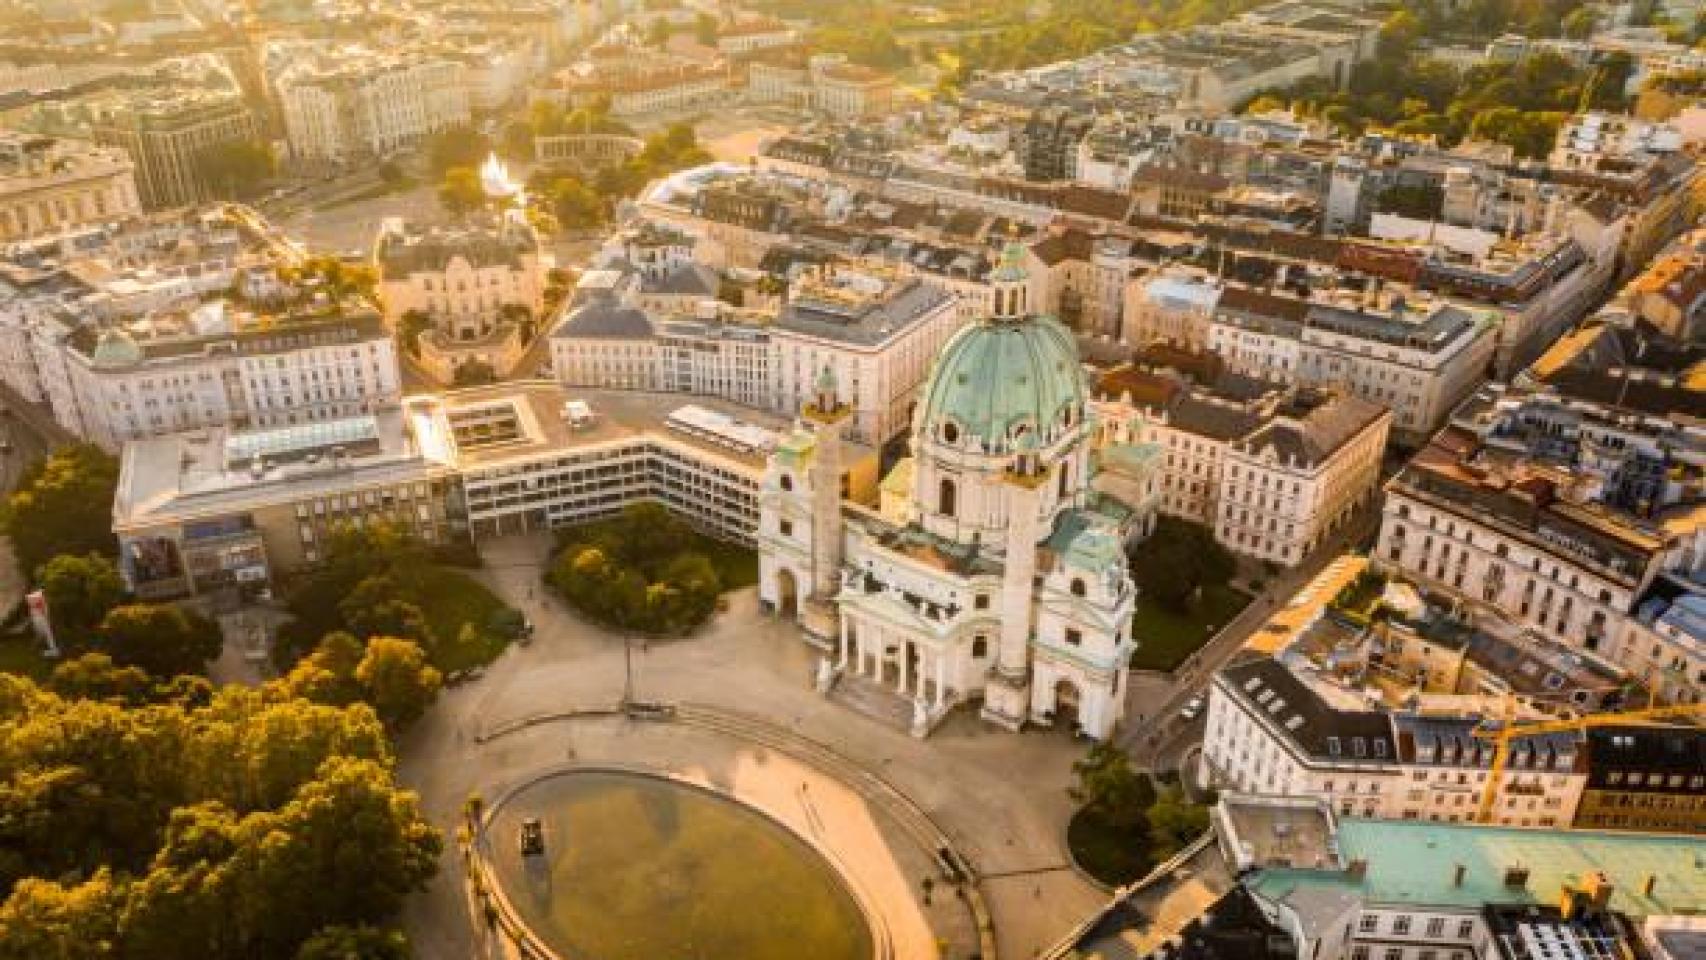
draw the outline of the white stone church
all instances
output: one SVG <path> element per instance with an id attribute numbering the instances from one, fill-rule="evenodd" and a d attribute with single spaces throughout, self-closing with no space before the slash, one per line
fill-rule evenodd
<path id="1" fill-rule="evenodd" d="M 974 704 L 983 718 L 1003 728 L 1067 725 L 1091 737 L 1107 738 L 1122 715 L 1136 591 L 1128 573 L 1123 541 L 1133 519 L 1125 506 L 1094 491 L 1086 380 L 1071 334 L 1055 319 L 1030 313 L 1022 247 L 1013 245 L 992 278 L 994 314 L 964 327 L 943 349 L 922 392 L 912 425 L 911 456 L 889 472 L 879 508 L 844 498 L 843 431 L 851 412 L 839 399 L 835 378 L 826 368 L 799 424 L 770 458 L 761 494 L 760 595 L 768 608 L 799 620 L 805 639 L 825 652 L 817 682 L 822 691 L 836 684 L 878 685 L 910 703 L 912 732 L 922 737 L 956 705 Z"/>

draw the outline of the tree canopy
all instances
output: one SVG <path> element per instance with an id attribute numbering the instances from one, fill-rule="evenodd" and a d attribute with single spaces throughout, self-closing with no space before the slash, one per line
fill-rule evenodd
<path id="1" fill-rule="evenodd" d="M 434 871 L 442 840 L 420 815 L 414 796 L 394 786 L 390 746 L 378 717 L 365 703 L 342 707 L 307 702 L 276 683 L 259 690 L 227 686 L 196 702 L 129 703 L 48 692 L 25 678 L 0 675 L 0 679 L 0 957 L 105 958 L 120 960 L 276 958 L 327 957 L 330 946 L 354 944 L 375 960 L 406 956 L 406 944 L 371 927 L 392 915 L 408 892 L 420 887 Z M 79 670 L 88 675 L 115 673 L 94 661 Z"/>
<path id="2" fill-rule="evenodd" d="M 203 672 L 207 662 L 217 657 L 223 643 L 218 624 L 206 617 L 171 603 L 155 604 L 137 603 L 112 608 L 103 618 L 96 634 L 95 645 L 121 665 L 137 667 L 158 678 Z"/>
<path id="3" fill-rule="evenodd" d="M 1175 611 L 1188 611 L 1203 587 L 1226 583 L 1236 570 L 1235 559 L 1215 540 L 1211 531 L 1202 526 L 1171 518 L 1163 518 L 1153 533 L 1134 548 L 1129 560 L 1134 580 L 1144 595 Z"/>
<path id="4" fill-rule="evenodd" d="M 79 443 L 62 448 L 25 470 L 4 511 L 3 524 L 21 569 L 33 573 L 51 558 L 60 554 L 117 556 L 116 539 L 112 531 L 112 506 L 118 479 L 118 460 L 93 444 Z"/>
<path id="5" fill-rule="evenodd" d="M 722 587 L 717 570 L 706 556 L 683 549 L 696 536 L 687 524 L 654 502 L 630 504 L 617 519 L 585 530 L 570 531 L 551 571 L 550 579 L 567 601 L 591 618 L 621 628 L 656 634 L 680 634 L 700 625 L 714 612 Z"/>

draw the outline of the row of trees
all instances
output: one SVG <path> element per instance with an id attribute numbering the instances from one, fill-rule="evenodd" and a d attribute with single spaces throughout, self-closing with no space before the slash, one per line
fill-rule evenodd
<path id="1" fill-rule="evenodd" d="M 617 519 L 572 532 L 549 572 L 550 581 L 571 605 L 592 619 L 618 628 L 660 635 L 679 635 L 699 626 L 714 612 L 722 587 L 716 569 L 706 556 L 683 549 L 698 536 L 683 522 L 656 503 L 644 502 L 628 506 Z"/>
<path id="2" fill-rule="evenodd" d="M 1426 45 L 1446 23 L 1433 23 L 1427 8 L 1398 10 L 1383 26 L 1377 56 L 1356 66 L 1343 91 L 1320 77 L 1255 99 L 1247 108 L 1254 111 L 1288 107 L 1304 116 L 1317 116 L 1346 135 L 1358 135 L 1370 128 L 1386 128 L 1403 134 L 1436 136 L 1449 145 L 1467 137 L 1506 144 L 1522 157 L 1542 158 L 1551 150 L 1560 123 L 1571 112 L 1581 108 L 1618 109 L 1624 104 L 1624 88 L 1634 66 L 1628 55 L 1612 54 L 1590 68 L 1582 68 L 1553 51 L 1542 51 L 1514 62 L 1483 62 L 1464 71 L 1432 57 Z"/>

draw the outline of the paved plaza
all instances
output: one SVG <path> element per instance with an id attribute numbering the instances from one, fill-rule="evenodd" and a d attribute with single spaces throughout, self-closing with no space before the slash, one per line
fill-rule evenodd
<path id="1" fill-rule="evenodd" d="M 970 715 L 955 715 L 924 742 L 823 699 L 810 686 L 816 659 L 792 628 L 760 613 L 752 589 L 729 596 L 729 607 L 693 638 L 633 642 L 634 695 L 640 699 L 702 705 L 764 718 L 769 724 L 809 739 L 889 783 L 935 823 L 980 875 L 1000 957 L 1028 957 L 1050 944 L 1107 899 L 1104 892 L 1069 867 L 1063 836 L 1073 805 L 1066 793 L 1072 763 L 1086 748 L 1060 732 L 1012 735 L 990 731 Z M 617 703 L 624 687 L 623 641 L 570 613 L 539 580 L 546 539 L 512 538 L 482 546 L 488 564 L 479 576 L 536 622 L 537 637 L 529 647 L 513 647 L 478 680 L 446 691 L 439 704 L 401 746 L 401 777 L 422 795 L 426 815 L 449 832 L 465 799 L 474 792 L 493 798 L 507 786 L 567 763 L 605 760 L 668 768 L 689 756 L 705 770 L 740 769 L 742 794 L 775 796 L 798 790 L 800 765 L 766 747 L 638 721 L 522 721 Z M 405 917 L 424 960 L 479 956 L 461 890 L 462 871 L 452 843 L 429 893 L 412 899 Z M 889 844 L 893 864 L 899 875 L 918 874 L 921 864 L 899 844 Z"/>

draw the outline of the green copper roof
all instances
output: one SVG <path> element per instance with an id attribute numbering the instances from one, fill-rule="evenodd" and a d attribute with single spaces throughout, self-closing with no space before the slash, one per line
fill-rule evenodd
<path id="1" fill-rule="evenodd" d="M 1526 829 L 1413 821 L 1390 821 L 1341 818 L 1337 833 L 1341 861 L 1366 860 L 1366 873 L 1359 881 L 1342 871 L 1302 869 L 1262 869 L 1254 882 L 1254 890 L 1271 899 L 1281 899 L 1300 887 L 1325 886 L 1354 893 L 1373 903 L 1429 905 L 1475 909 L 1488 902 L 1556 903 L 1563 882 L 1578 883 L 1589 871 L 1602 870 L 1614 884 L 1613 907 L 1637 917 L 1706 909 L 1706 839 L 1684 836 L 1574 830 Z M 1523 887 L 1505 886 L 1505 868 L 1521 866 L 1530 872 Z M 1643 893 L 1648 874 L 1654 877 L 1653 894 Z M 1455 882 L 1457 865 L 1465 867 L 1462 884 Z"/>
<path id="2" fill-rule="evenodd" d="M 984 320 L 961 329 L 939 355 L 926 388 L 922 429 L 937 432 L 946 423 L 953 423 L 963 440 L 972 436 L 984 441 L 984 449 L 994 452 L 1009 450 L 1021 423 L 1041 432 L 1045 442 L 1063 422 L 1063 411 L 1072 410 L 1075 424 L 1082 415 L 1087 393 L 1075 343 L 1065 327 L 1051 318 L 1036 316 L 1015 320 Z"/>

